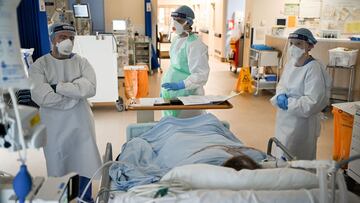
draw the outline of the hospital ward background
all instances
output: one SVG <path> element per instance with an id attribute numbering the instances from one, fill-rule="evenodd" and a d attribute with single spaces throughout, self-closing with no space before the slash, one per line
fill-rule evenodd
<path id="1" fill-rule="evenodd" d="M 331 200 L 355 202 L 360 198 L 360 160 L 342 163 L 351 157 L 358 158 L 360 151 L 360 7 L 360 0 L 133 0 L 0 0 L 0 34 L 1 93 L 0 104 L 0 202 L 22 202 L 15 199 L 15 188 L 25 188 L 23 182 L 15 186 L 14 176 L 26 170 L 33 177 L 28 200 L 35 202 L 87 202 L 99 201 L 110 202 L 162 202 L 161 197 L 166 202 L 222 202 L 221 197 L 228 202 L 274 202 L 301 201 L 327 202 Z M 251 158 L 262 168 L 266 168 L 264 162 L 275 163 L 285 168 L 297 168 L 299 164 L 310 172 L 306 174 L 289 171 L 283 174 L 305 179 L 285 186 L 260 186 L 254 180 L 250 185 L 256 185 L 255 193 L 247 192 L 253 189 L 243 185 L 243 189 L 234 189 L 238 184 L 224 183 L 224 192 L 214 186 L 205 187 L 190 178 L 186 186 L 175 181 L 182 170 L 200 174 L 202 169 L 231 177 L 219 168 L 208 168 L 207 164 L 223 166 L 223 155 L 210 149 L 225 145 L 241 147 L 240 154 Z M 54 52 L 78 61 L 70 64 L 80 64 L 82 72 L 89 67 L 93 70 L 86 73 L 86 88 L 76 91 L 58 78 L 69 78 L 73 82 L 80 78 L 76 69 L 70 70 L 58 62 L 65 58 L 50 57 Z M 297 135 L 318 133 L 314 146 L 309 146 L 307 140 L 300 138 L 290 146 L 284 142 L 284 150 L 272 143 L 270 152 L 268 142 L 272 139 L 290 141 L 284 136 L 289 132 Z M 302 41 L 310 49 L 299 53 L 308 56 L 301 67 L 292 62 L 296 53 L 294 42 Z M 304 88 L 312 89 L 307 94 L 324 93 L 323 100 L 292 102 L 302 96 L 295 95 Z M 45 102 L 47 95 L 63 93 L 76 96 L 68 101 L 52 106 Z M 59 160 L 56 151 L 60 145 L 68 145 L 69 156 L 85 158 L 80 162 Z M 108 161 L 120 161 L 104 167 L 92 181 L 90 200 L 84 200 L 84 187 L 97 169 Z M 209 133 L 208 142 L 201 140 L 200 148 L 190 152 L 197 144 L 192 135 Z M 57 183 L 71 183 L 80 188 L 75 197 L 67 191 L 70 186 L 59 188 Z M 324 107 L 308 116 L 307 108 L 312 102 L 316 104 L 325 103 Z M 91 143 L 88 138 L 74 139 L 69 137 L 76 134 L 91 135 L 94 127 L 95 137 Z M 68 134 L 69 140 L 56 140 L 49 138 L 49 133 Z M 309 156 L 325 162 L 296 162 L 297 157 Z M 286 73 L 285 68 L 302 68 L 310 66 L 309 71 Z M 64 168 L 81 168 L 79 173 L 63 173 Z M 62 43 L 58 36 L 67 32 L 70 37 L 64 40 L 73 45 Z M 166 130 L 173 132 L 174 136 L 185 135 L 177 141 L 172 139 Z M 184 189 L 188 199 L 170 187 Z M 185 165 L 172 163 L 183 155 Z M 52 142 L 56 149 L 44 148 L 46 142 Z M 156 162 L 155 156 L 163 157 L 168 163 Z M 312 72 L 311 65 L 316 63 L 321 70 Z M 293 190 L 282 197 L 277 191 L 285 190 Z M 47 89 L 40 85 L 42 79 L 48 80 Z M 56 66 L 52 73 L 44 62 Z M 33 67 L 45 70 L 40 77 Z M 89 96 L 90 92 L 92 87 L 96 88 L 96 94 Z M 297 113 L 283 116 L 283 112 L 293 111 Z M 299 193 L 304 189 L 296 184 L 303 184 L 307 193 Z M 291 149 L 296 149 L 295 156 L 289 156 Z M 211 187 L 219 192 L 210 196 Z M 62 177 L 51 182 L 49 176 Z M 249 198 L 246 194 L 256 194 L 258 198 Z M 67 46 L 71 48 L 69 55 L 65 54 Z M 310 79 L 307 73 L 319 75 Z M 237 196 L 232 191 L 245 191 Z M 13 71 L 5 71 L 7 67 L 14 67 Z M 280 97 L 284 97 L 287 103 L 281 103 Z M 321 88 L 315 80 L 323 81 Z M 300 111 L 299 119 L 292 117 Z M 21 51 L 13 51 L 12 44 Z M 201 126 L 192 130 L 187 126 Z M 267 174 L 258 172 L 258 178 Z M 114 189 L 122 192 L 112 195 Z M 111 148 L 111 160 L 108 153 L 110 144 Z M 126 160 L 136 162 L 127 165 Z M 58 66 L 64 73 L 59 75 Z M 135 160 L 137 156 L 146 161 Z M 317 177 L 311 183 L 310 177 Z M 310 80 L 310 88 L 305 83 Z"/>

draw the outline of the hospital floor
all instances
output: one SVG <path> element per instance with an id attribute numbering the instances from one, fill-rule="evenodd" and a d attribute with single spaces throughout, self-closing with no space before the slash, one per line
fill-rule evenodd
<path id="1" fill-rule="evenodd" d="M 235 97 L 230 100 L 234 107 L 228 110 L 212 110 L 207 111 L 214 114 L 221 120 L 228 121 L 232 132 L 243 142 L 248 146 L 254 147 L 261 150 L 266 151 L 267 143 L 268 139 L 274 136 L 275 117 L 276 109 L 270 104 L 269 100 L 272 95 L 270 92 L 263 91 L 257 96 L 246 94 Z M 93 110 L 95 120 L 97 141 L 99 150 L 102 155 L 105 151 L 106 143 L 112 143 L 114 157 L 116 157 L 125 141 L 125 132 L 126 128 L 129 124 L 136 123 L 136 112 L 132 111 L 117 112 L 115 106 L 102 106 L 94 105 Z M 210 64 L 211 70 L 208 83 L 205 87 L 206 94 L 221 95 L 227 95 L 234 87 L 238 74 L 229 71 L 229 63 L 222 63 L 215 59 L 210 59 Z M 330 159 L 332 154 L 333 132 L 333 124 L 332 116 L 329 114 L 329 119 L 323 122 L 321 135 L 318 141 L 317 155 L 317 159 Z M 28 158 L 27 165 L 32 176 L 46 176 L 46 168 L 45 161 L 42 150 L 28 150 Z M 18 171 L 19 165 L 17 153 L 12 153 L 0 148 L 0 170 L 14 174 Z M 149 77 L 150 85 L 150 97 L 158 97 L 160 84 L 162 74 L 159 71 Z M 120 95 L 124 98 L 123 80 L 119 80 L 119 89 Z M 162 65 L 165 72 L 169 64 L 169 60 L 162 60 Z M 161 112 L 155 112 L 155 119 L 160 120 Z M 99 183 L 95 181 L 93 190 L 96 191 Z"/>

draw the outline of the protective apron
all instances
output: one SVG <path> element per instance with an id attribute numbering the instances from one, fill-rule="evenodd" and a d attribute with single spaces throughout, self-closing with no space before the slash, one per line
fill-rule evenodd
<path id="1" fill-rule="evenodd" d="M 101 164 L 100 156 L 95 139 L 95 130 L 93 116 L 87 98 L 94 96 L 96 91 L 96 81 L 95 74 L 91 66 L 86 59 L 76 55 L 69 59 L 59 60 L 48 54 L 38 59 L 32 66 L 29 71 L 30 79 L 34 82 L 34 87 L 31 91 L 33 100 L 40 106 L 40 112 L 41 120 L 45 125 L 47 129 L 47 143 L 44 149 L 46 161 L 48 176 L 62 176 L 71 172 L 75 172 L 82 176 L 91 177 L 96 170 Z M 58 84 L 56 94 L 52 89 L 49 84 Z"/>
<path id="2" fill-rule="evenodd" d="M 276 95 L 271 98 L 271 103 L 278 108 L 277 113 L 276 120 L 275 137 L 281 141 L 297 159 L 304 160 L 311 160 L 316 159 L 316 149 L 317 139 L 320 134 L 321 125 L 320 124 L 320 113 L 325 108 L 329 101 L 331 85 L 331 80 L 321 63 L 316 60 L 314 60 L 301 67 L 296 67 L 294 61 L 289 62 L 286 66 L 276 90 Z M 288 95 L 288 110 L 283 110 L 279 108 L 276 103 L 276 99 L 279 94 L 284 94 Z M 280 157 L 284 154 L 278 149 L 276 153 L 277 157 Z"/>
<path id="3" fill-rule="evenodd" d="M 191 34 L 187 37 L 186 41 L 183 45 L 178 51 L 172 46 L 170 50 L 170 58 L 171 66 L 162 79 L 162 84 L 172 82 L 179 82 L 184 80 L 191 75 L 189 68 L 188 61 L 188 55 L 187 51 L 190 43 L 198 39 L 197 35 Z M 163 88 L 161 90 L 161 94 L 164 99 L 170 99 L 175 98 L 180 96 L 199 95 L 204 95 L 204 90 L 192 89 L 190 90 L 185 88 L 180 90 L 175 91 L 167 90 Z M 167 110 L 162 112 L 164 116 L 186 117 L 189 117 L 201 114 L 203 111 L 194 110 L 194 111 Z M 175 45 L 178 38 L 173 41 Z"/>

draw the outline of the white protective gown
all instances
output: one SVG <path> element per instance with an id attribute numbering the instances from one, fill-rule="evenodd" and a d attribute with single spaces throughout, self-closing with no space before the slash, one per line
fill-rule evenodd
<path id="1" fill-rule="evenodd" d="M 30 78 L 34 84 L 31 94 L 33 101 L 40 106 L 40 116 L 47 129 L 47 144 L 44 149 L 47 167 L 48 176 L 62 176 L 70 172 L 75 172 L 82 176 L 91 177 L 96 170 L 101 165 L 101 161 L 95 138 L 95 130 L 93 116 L 87 99 L 95 95 L 96 91 L 96 77 L 93 69 L 87 60 L 77 55 L 72 56 L 70 59 L 61 60 L 54 58 L 51 54 L 47 54 L 36 61 L 31 67 L 29 71 Z M 57 84 L 56 94 L 49 84 Z"/>
<path id="2" fill-rule="evenodd" d="M 297 159 L 308 160 L 316 159 L 316 149 L 317 139 L 320 134 L 320 113 L 325 108 L 329 101 L 331 86 L 331 80 L 324 67 L 319 61 L 314 60 L 301 67 L 295 67 L 294 62 L 287 63 L 284 71 L 277 87 L 275 96 L 271 98 L 271 103 L 278 108 L 277 112 L 276 121 L 275 137 L 281 141 Z M 277 96 L 285 93 L 288 97 L 288 110 L 283 110 L 278 107 L 276 103 Z M 279 148 L 276 153 L 278 157 L 283 156 Z"/>
<path id="3" fill-rule="evenodd" d="M 199 37 L 194 41 L 188 44 L 188 64 L 189 70 L 191 74 L 189 77 L 184 80 L 185 88 L 188 89 L 195 89 L 195 95 L 205 95 L 204 87 L 208 80 L 210 69 L 208 62 L 208 47 L 203 43 Z M 179 116 L 181 118 L 187 118 L 197 116 L 206 112 L 203 110 L 182 110 Z M 184 38 L 181 38 L 172 44 L 173 49 L 175 54 L 181 49 L 179 48 L 184 46 L 188 37 Z"/>
<path id="4" fill-rule="evenodd" d="M 171 44 L 170 51 L 171 65 L 170 70 L 164 74 L 162 79 L 162 83 L 169 82 L 177 82 L 183 79 L 185 85 L 185 89 L 176 91 L 168 91 L 162 90 L 162 96 L 167 98 L 175 98 L 179 96 L 198 95 L 205 95 L 204 87 L 208 80 L 210 69 L 208 62 L 208 48 L 201 40 L 196 34 L 191 34 L 186 37 L 175 37 Z M 185 118 L 196 116 L 201 114 L 206 111 L 200 110 L 181 110 L 176 117 Z M 183 75 L 188 75 L 184 80 Z"/>
<path id="5" fill-rule="evenodd" d="M 188 43 L 187 50 L 188 56 L 187 54 L 188 66 L 191 75 L 184 80 L 185 88 L 188 89 L 195 89 L 195 95 L 205 95 L 204 87 L 208 80 L 210 69 L 208 62 L 209 58 L 208 57 L 208 47 L 203 43 L 199 37 L 192 42 Z M 183 47 L 186 42 L 188 37 L 180 38 L 173 43 L 171 48 L 174 50 L 174 55 L 177 55 L 181 47 Z"/>

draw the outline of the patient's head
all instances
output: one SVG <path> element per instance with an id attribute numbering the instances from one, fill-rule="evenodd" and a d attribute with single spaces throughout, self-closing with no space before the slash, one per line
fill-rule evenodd
<path id="1" fill-rule="evenodd" d="M 223 166 L 226 167 L 232 168 L 238 171 L 242 170 L 243 169 L 248 169 L 252 170 L 255 169 L 259 169 L 260 167 L 256 162 L 249 157 L 245 155 L 238 155 L 231 158 L 224 162 Z"/>

